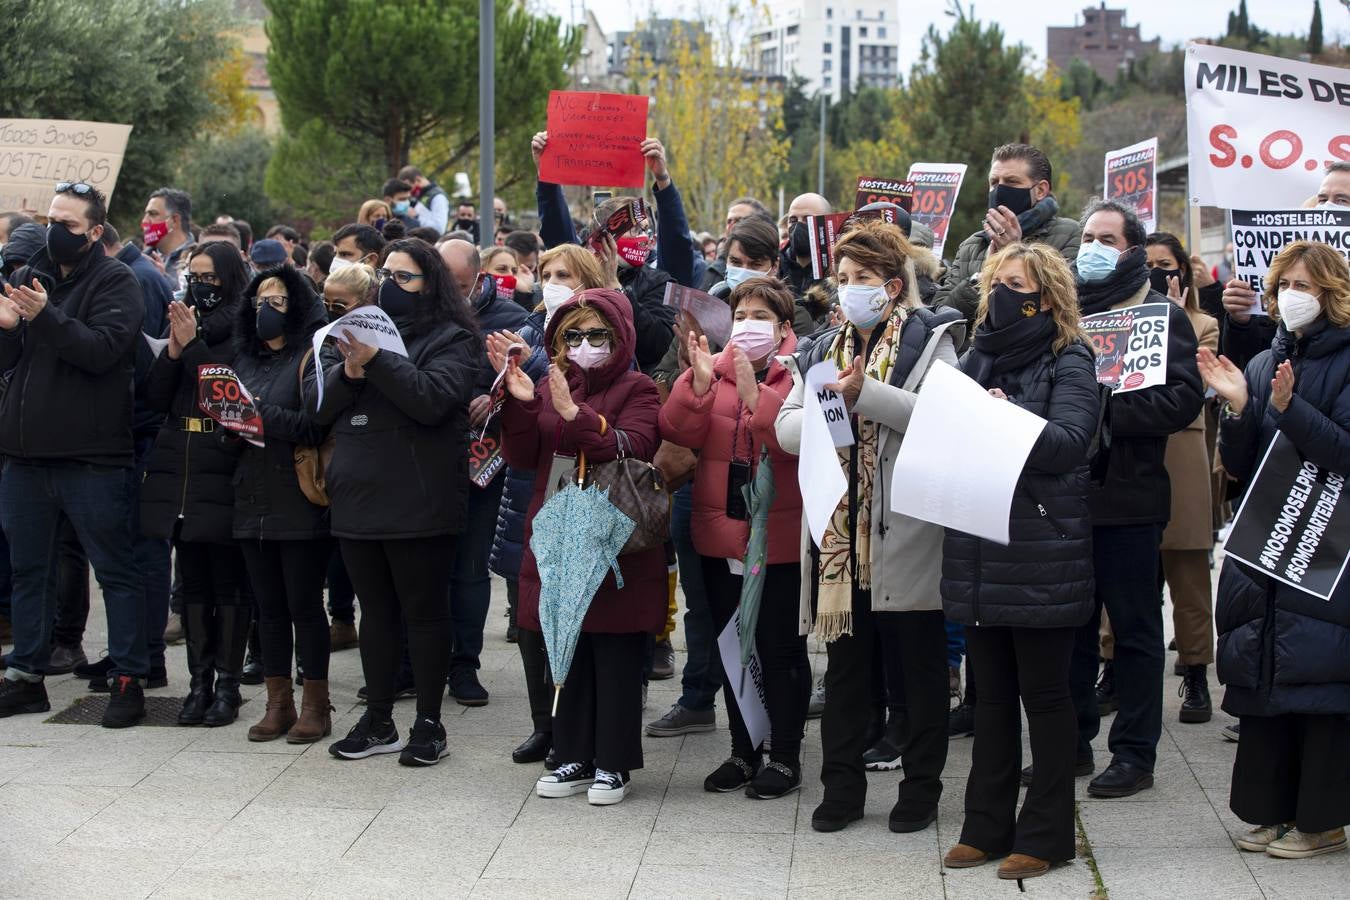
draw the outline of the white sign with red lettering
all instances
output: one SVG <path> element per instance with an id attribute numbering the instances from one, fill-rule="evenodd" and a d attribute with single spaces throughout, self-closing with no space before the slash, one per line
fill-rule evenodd
<path id="1" fill-rule="evenodd" d="M 1187 44 L 1185 66 L 1188 127 L 1190 198 L 1191 204 L 1244 209 L 1281 209 L 1295 207 L 1317 192 L 1327 163 L 1350 159 L 1350 70 L 1306 63 L 1208 45 Z"/>

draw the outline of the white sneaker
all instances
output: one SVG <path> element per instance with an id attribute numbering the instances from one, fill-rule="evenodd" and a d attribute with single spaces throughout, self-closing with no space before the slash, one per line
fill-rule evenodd
<path id="1" fill-rule="evenodd" d="M 1311 833 L 1303 832 L 1296 827 L 1289 830 L 1284 836 L 1272 841 L 1266 846 L 1265 851 L 1270 856 L 1289 859 L 1301 859 L 1344 850 L 1348 847 L 1344 827 L 1322 832 Z"/>
<path id="2" fill-rule="evenodd" d="M 573 796 L 588 790 L 596 778 L 596 772 L 590 763 L 567 763 L 540 777 L 536 784 L 536 793 L 541 798 L 561 798 Z"/>
<path id="3" fill-rule="evenodd" d="M 597 769 L 594 775 L 593 783 L 588 790 L 588 800 L 591 805 L 613 805 L 622 801 L 629 789 L 629 783 L 623 774 Z"/>
<path id="4" fill-rule="evenodd" d="M 1294 827 L 1292 823 L 1274 825 L 1259 826 L 1249 831 L 1239 838 L 1235 839 L 1236 845 L 1242 850 L 1253 852 L 1264 852 L 1271 842 L 1283 837 Z"/>

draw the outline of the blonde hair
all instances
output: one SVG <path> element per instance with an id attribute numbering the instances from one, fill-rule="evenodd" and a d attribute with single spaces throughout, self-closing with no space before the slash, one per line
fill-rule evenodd
<path id="1" fill-rule="evenodd" d="M 1005 263 L 1015 260 L 1021 261 L 1029 278 L 1039 286 L 1042 302 L 1049 304 L 1049 310 L 1056 327 L 1057 335 L 1053 345 L 1054 351 L 1059 353 L 1076 341 L 1087 342 L 1081 327 L 1076 283 L 1073 273 L 1059 252 L 1042 243 L 1015 243 L 988 257 L 985 262 L 980 275 L 980 299 L 976 317 L 977 328 L 988 316 L 988 300 L 994 276 Z"/>
<path id="2" fill-rule="evenodd" d="M 539 257 L 536 271 L 541 279 L 546 266 L 557 260 L 561 260 L 578 280 L 578 285 L 574 292 L 605 287 L 604 275 L 598 261 L 592 252 L 577 244 L 562 244 L 543 252 Z M 536 312 L 547 311 L 542 301 L 534 308 Z"/>
<path id="3" fill-rule="evenodd" d="M 499 256 L 505 254 L 511 257 L 513 270 L 519 265 L 518 260 L 514 252 L 508 248 L 504 247 L 490 247 L 480 251 L 480 270 L 487 271 L 492 264 L 494 259 Z"/>
<path id="4" fill-rule="evenodd" d="M 357 307 L 374 304 L 377 285 L 375 270 L 365 263 L 357 263 L 342 268 L 329 274 L 325 282 L 325 288 L 329 285 L 348 290 L 357 298 Z"/>
<path id="5" fill-rule="evenodd" d="M 258 285 L 254 297 L 262 297 L 269 289 L 278 289 L 289 298 L 289 292 L 285 282 L 278 276 L 272 276 L 262 280 Z"/>
<path id="6" fill-rule="evenodd" d="M 392 218 L 392 211 L 385 201 L 378 199 L 372 199 L 364 202 L 361 206 L 357 218 L 357 223 L 373 226 L 375 219 L 381 217 L 376 215 L 376 211 L 381 208 L 384 212 L 383 218 L 388 219 Z"/>
<path id="7" fill-rule="evenodd" d="M 611 331 L 611 349 L 617 340 L 614 327 L 597 308 L 589 304 L 583 296 L 577 306 L 559 314 L 556 324 L 552 324 L 553 329 L 553 340 L 550 349 L 553 363 L 562 371 L 566 371 L 570 364 L 568 357 L 569 348 L 563 338 L 565 331 L 578 325 L 582 320 L 593 317 L 599 320 L 601 326 Z"/>
<path id="8" fill-rule="evenodd" d="M 1278 282 L 1287 270 L 1300 261 L 1305 264 L 1312 282 L 1322 289 L 1320 299 L 1326 318 L 1336 327 L 1350 326 L 1350 268 L 1344 256 L 1329 246 L 1320 242 L 1296 241 L 1286 246 L 1271 263 L 1264 280 L 1266 306 L 1272 319 L 1279 321 L 1278 302 Z"/>
<path id="9" fill-rule="evenodd" d="M 839 262 L 846 258 L 875 273 L 886 281 L 898 278 L 902 281 L 902 291 L 895 301 L 908 310 L 917 309 L 923 305 L 918 292 L 913 247 L 898 226 L 875 219 L 868 219 L 849 225 L 834 247 L 834 258 L 836 278 Z"/>

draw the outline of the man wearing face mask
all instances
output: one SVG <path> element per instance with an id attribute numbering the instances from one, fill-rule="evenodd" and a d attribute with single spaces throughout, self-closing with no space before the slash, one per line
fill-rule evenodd
<path id="1" fill-rule="evenodd" d="M 1092 517 L 1096 599 L 1093 615 L 1076 633 L 1071 685 L 1078 718 L 1078 759 L 1091 761 L 1091 742 L 1100 727 L 1095 688 L 1098 670 L 1100 611 L 1107 609 L 1115 634 L 1114 674 L 1119 706 L 1109 737 L 1111 764 L 1088 785 L 1091 797 L 1124 797 L 1152 787 L 1157 744 L 1161 734 L 1164 649 L 1162 611 L 1158 601 L 1157 571 L 1162 532 L 1170 517 L 1170 483 L 1164 461 L 1168 436 L 1187 427 L 1201 411 L 1204 393 L 1195 360 L 1198 339 L 1183 308 L 1152 288 L 1145 249 L 1146 233 L 1134 209 L 1114 201 L 1095 200 L 1082 215 L 1082 243 L 1075 262 L 1080 310 L 1084 316 L 1149 303 L 1166 304 L 1169 314 L 1165 383 L 1111 397 L 1109 415 L 1111 442 L 1106 478 L 1088 495 Z"/>
<path id="2" fill-rule="evenodd" d="M 438 235 L 445 232 L 449 218 L 449 199 L 444 190 L 424 175 L 417 166 L 407 165 L 399 171 L 398 178 L 412 185 L 412 193 L 415 198 L 412 208 L 412 212 L 420 226 L 433 228 Z"/>
<path id="3" fill-rule="evenodd" d="M 385 182 L 382 189 L 383 198 L 390 208 L 395 218 L 402 222 L 408 228 L 417 227 L 419 223 L 412 213 L 412 186 L 404 180 L 393 178 Z"/>
<path id="4" fill-rule="evenodd" d="M 0 454 L 7 458 L 0 484 L 0 523 L 9 537 L 13 577 L 12 614 L 15 647 L 0 692 L 0 717 L 50 709 L 42 677 L 49 659 L 54 596 L 48 588 L 57 561 L 52 553 L 62 513 L 75 525 L 102 589 L 108 618 L 111 697 L 102 725 L 127 728 L 144 717 L 143 683 L 149 672 L 144 585 L 133 554 L 133 370 L 143 313 L 139 287 L 130 269 L 106 255 L 100 241 L 106 218 L 106 198 L 89 184 L 64 182 L 57 185 L 50 206 L 46 246 L 15 274 L 0 303 L 0 369 L 11 372 L 10 388 L 0 400 Z"/>
<path id="5" fill-rule="evenodd" d="M 141 224 L 144 244 L 150 258 L 161 267 L 172 289 L 179 289 L 179 269 L 195 239 L 191 231 L 191 198 L 186 191 L 162 186 L 151 194 L 146 206 Z"/>
<path id="6" fill-rule="evenodd" d="M 821 194 L 807 193 L 795 197 L 789 207 L 787 219 L 788 225 L 787 239 L 781 253 L 779 276 L 798 298 L 803 298 L 818 280 L 813 276 L 810 255 L 810 239 L 806 221 L 807 217 L 828 215 L 833 212 L 830 203 Z"/>
<path id="7" fill-rule="evenodd" d="M 1052 167 L 1044 153 L 1035 147 L 1025 144 L 1004 144 L 994 150 L 989 175 L 989 210 L 980 229 L 962 242 L 935 295 L 933 305 L 954 308 L 962 312 L 972 329 L 979 300 L 978 279 L 987 255 L 1019 241 L 1047 243 L 1072 264 L 1078 249 L 1081 228 L 1074 220 L 1058 216 L 1059 208 L 1052 192 Z"/>
<path id="8" fill-rule="evenodd" d="M 368 225 L 352 223 L 341 227 L 333 234 L 334 258 L 330 265 L 329 274 L 353 264 L 364 264 L 374 268 L 378 267 L 381 254 L 387 242 L 378 230 Z"/>
<path id="9" fill-rule="evenodd" d="M 469 200 L 463 200 L 458 205 L 455 219 L 452 224 L 453 230 L 462 231 L 472 236 L 472 240 L 475 246 L 479 245 L 480 237 L 480 224 L 476 214 L 476 208 L 473 202 Z"/>

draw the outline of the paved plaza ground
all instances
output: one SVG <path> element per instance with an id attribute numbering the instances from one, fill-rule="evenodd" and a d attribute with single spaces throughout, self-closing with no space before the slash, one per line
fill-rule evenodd
<path id="1" fill-rule="evenodd" d="M 509 752 L 530 730 L 517 648 L 504 642 L 504 593 L 497 581 L 481 675 L 493 699 L 485 708 L 444 707 L 451 755 L 432 770 L 403 769 L 392 755 L 353 763 L 333 760 L 323 743 L 309 747 L 248 743 L 244 733 L 262 712 L 261 687 L 249 688 L 239 723 L 225 729 L 138 727 L 124 731 L 44 723 L 45 715 L 0 720 L 0 896 L 22 898 L 400 897 L 649 898 L 753 897 L 990 898 L 1017 896 L 1018 883 L 997 881 L 993 867 L 944 871 L 940 859 L 959 834 L 972 739 L 952 741 L 938 823 L 922 833 L 896 836 L 886 829 L 898 774 L 871 774 L 866 819 L 837 834 L 816 834 L 809 814 L 821 798 L 818 720 L 808 723 L 803 791 L 773 802 L 703 792 L 702 778 L 725 757 L 730 743 L 720 711 L 717 733 L 644 741 L 646 768 L 634 774 L 634 793 L 617 807 L 592 808 L 583 797 L 542 801 L 532 789 L 540 767 L 511 764 Z M 1294 862 L 1238 852 L 1231 837 L 1246 828 L 1228 811 L 1228 786 L 1235 746 L 1220 739 L 1224 713 L 1205 725 L 1177 724 L 1176 677 L 1166 676 L 1166 715 L 1154 789 L 1124 800 L 1089 800 L 1079 779 L 1080 856 L 1073 863 L 1024 884 L 1025 894 L 1045 898 L 1223 898 L 1229 900 L 1350 897 L 1350 854 Z M 338 735 L 362 714 L 355 695 L 362 682 L 357 650 L 334 654 L 331 678 Z M 84 683 L 67 676 L 48 680 L 54 715 L 85 694 Z M 187 690 L 184 650 L 170 648 L 171 686 L 148 695 L 179 698 Z M 658 717 L 678 696 L 678 680 L 652 683 L 646 718 Z M 103 648 L 102 606 L 97 597 L 85 648 L 93 657 Z M 394 713 L 401 731 L 411 723 L 413 703 L 401 700 Z M 1099 768 L 1106 763 L 1105 727 L 1096 747 Z M 823 672 L 824 656 L 813 644 L 813 665 Z"/>

